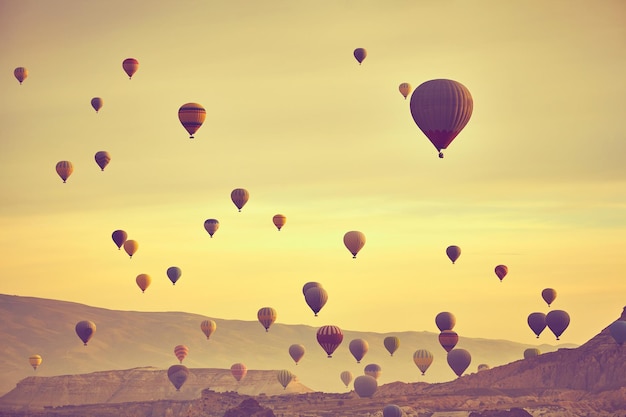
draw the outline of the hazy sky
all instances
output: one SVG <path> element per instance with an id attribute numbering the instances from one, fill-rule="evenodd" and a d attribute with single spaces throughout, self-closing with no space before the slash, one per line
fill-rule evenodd
<path id="1" fill-rule="evenodd" d="M 559 293 L 551 308 L 567 310 L 572 320 L 561 341 L 582 344 L 619 316 L 626 302 L 626 255 L 626 128 L 623 122 L 626 91 L 626 7 L 623 1 L 274 1 L 0 1 L 0 78 L 2 126 L 0 133 L 0 236 L 2 293 L 67 300 L 113 309 L 151 311 L 187 311 L 217 318 L 255 320 L 259 307 L 274 306 L 280 322 L 379 332 L 437 330 L 433 317 L 442 310 L 456 314 L 458 335 L 534 343 L 536 338 L 525 322 L 529 313 L 550 311 L 540 296 L 542 288 L 554 287 Z M 433 78 L 451 78 L 464 84 L 474 96 L 474 115 L 442 159 L 414 122 L 397 86 L 404 81 L 416 86 Z M 187 102 L 200 102 L 207 110 L 207 119 L 192 141 L 177 119 L 178 107 Z M 305 303 L 300 289 L 308 281 L 322 282 L 330 299 L 317 318 Z M 132 260 L 114 245 L 110 233 L 123 228 L 141 246 Z M 343 234 L 360 229 L 368 241 L 355 260 L 343 245 Z M 233 188 L 247 188 L 251 199 L 240 213 L 229 199 Z M 74 174 L 63 184 L 53 168 L 60 159 L 73 162 Z M 120 64 L 127 57 L 138 58 L 140 69 L 130 81 Z M 101 173 L 93 158 L 102 149 L 113 155 L 110 165 Z M 134 282 L 140 272 L 153 276 L 152 284 L 143 295 Z M 211 240 L 202 225 L 207 217 L 220 220 L 220 228 Z M 448 245 L 460 245 L 463 254 L 453 266 L 444 253 Z M 174 287 L 165 275 L 169 266 L 180 266 L 183 275 Z M 26 66 L 30 75 L 20 86 L 12 74 L 15 67 Z M 271 222 L 275 213 L 287 215 L 287 224 L 279 233 Z M 500 283 L 493 271 L 497 264 L 507 264 L 509 275 Z M 366 47 L 368 57 L 359 66 L 352 54 L 355 48 Z M 92 97 L 102 97 L 105 104 L 97 115 L 89 104 Z M 548 329 L 536 343 L 556 342 Z"/>

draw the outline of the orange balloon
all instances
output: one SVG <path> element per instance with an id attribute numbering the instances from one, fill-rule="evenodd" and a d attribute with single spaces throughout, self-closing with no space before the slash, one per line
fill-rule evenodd
<path id="1" fill-rule="evenodd" d="M 142 294 L 146 290 L 151 283 L 151 277 L 147 274 L 139 274 L 136 278 L 136 282 L 139 287 L 142 291 Z"/>
<path id="2" fill-rule="evenodd" d="M 132 79 L 132 77 L 136 72 L 138 70 L 139 64 L 138 60 L 137 60 L 133 58 L 128 58 L 123 61 L 122 65 L 124 70 L 129 77 L 129 79 Z"/>
<path id="3" fill-rule="evenodd" d="M 273 222 L 276 227 L 277 227 L 278 231 L 280 231 L 282 227 L 286 224 L 286 216 L 285 216 L 281 214 L 277 214 L 273 216 Z"/>
<path id="4" fill-rule="evenodd" d="M 73 166 L 71 162 L 69 161 L 61 161 L 56 164 L 56 171 L 63 181 L 64 184 L 68 178 L 73 172 Z"/>
<path id="5" fill-rule="evenodd" d="M 134 240 L 126 240 L 123 245 L 125 250 L 130 257 L 131 259 L 138 249 L 138 242 Z"/>
<path id="6" fill-rule="evenodd" d="M 203 106 L 197 103 L 186 103 L 179 108 L 178 114 L 179 120 L 183 126 L 189 134 L 189 138 L 193 139 L 196 132 L 202 125 L 205 120 L 206 116 L 206 111 Z"/>

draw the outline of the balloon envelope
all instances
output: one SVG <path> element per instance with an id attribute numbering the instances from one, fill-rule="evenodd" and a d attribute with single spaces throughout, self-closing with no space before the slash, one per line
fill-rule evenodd
<path id="1" fill-rule="evenodd" d="M 385 347 L 390 354 L 392 356 L 399 347 L 400 345 L 400 340 L 398 337 L 394 336 L 387 336 L 383 341 L 383 343 Z"/>
<path id="2" fill-rule="evenodd" d="M 353 52 L 353 54 L 356 60 L 361 64 L 366 57 L 367 56 L 367 52 L 366 49 L 362 48 L 356 48 Z"/>
<path id="3" fill-rule="evenodd" d="M 233 376 L 237 381 L 239 381 L 244 378 L 247 373 L 247 368 L 245 364 L 241 363 L 236 363 L 232 365 L 230 369 Z"/>
<path id="4" fill-rule="evenodd" d="M 279 382 L 283 387 L 285 390 L 287 386 L 290 383 L 294 376 L 289 370 L 283 369 L 284 370 L 279 370 L 277 373 L 277 378 Z"/>
<path id="5" fill-rule="evenodd" d="M 291 357 L 294 361 L 297 364 L 304 355 L 305 351 L 305 349 L 304 345 L 300 344 L 291 344 L 288 350 Z"/>
<path id="6" fill-rule="evenodd" d="M 358 363 L 360 363 L 360 361 L 368 351 L 369 347 L 367 340 L 362 339 L 358 338 L 350 341 L 349 346 L 349 350 Z"/>
<path id="7" fill-rule="evenodd" d="M 213 320 L 209 319 L 201 322 L 200 328 L 205 335 L 208 341 L 209 337 L 210 338 L 211 334 L 215 332 L 217 325 L 216 327 L 216 322 Z"/>
<path id="8" fill-rule="evenodd" d="M 439 341 L 442 347 L 448 352 L 449 352 L 455 347 L 458 342 L 459 338 L 457 333 L 451 330 L 445 330 L 440 333 L 439 337 Z"/>
<path id="9" fill-rule="evenodd" d="M 281 214 L 277 214 L 273 216 L 273 222 L 276 227 L 277 227 L 278 231 L 280 231 L 282 227 L 286 224 L 286 216 L 285 216 Z"/>
<path id="10" fill-rule="evenodd" d="M 257 315 L 258 320 L 263 326 L 267 332 L 272 324 L 274 323 L 277 317 L 276 310 L 270 307 L 264 307 L 258 310 Z"/>
<path id="11" fill-rule="evenodd" d="M 238 189 L 234 189 L 231 193 L 231 199 L 232 201 L 238 209 L 240 211 L 247 202 L 249 198 L 249 193 L 246 189 L 240 188 L 236 188 Z"/>
<path id="12" fill-rule="evenodd" d="M 186 103 L 181 106 L 178 111 L 178 117 L 180 122 L 190 135 L 190 139 L 195 137 L 193 136 L 202 125 L 205 120 L 206 116 L 206 111 L 203 106 L 197 103 Z"/>
<path id="13" fill-rule="evenodd" d="M 528 315 L 527 320 L 528 324 L 531 329 L 535 334 L 538 339 L 539 336 L 545 328 L 547 324 L 546 323 L 546 314 L 539 312 L 535 312 Z"/>
<path id="14" fill-rule="evenodd" d="M 472 114 L 473 108 L 473 99 L 468 89 L 460 83 L 452 80 L 444 79 L 435 79 L 423 83 L 413 91 L 410 101 L 410 109 L 413 120 L 439 152 L 439 156 L 443 157 L 442 150 L 447 148 L 467 124 Z"/>
<path id="15" fill-rule="evenodd" d="M 95 154 L 94 158 L 97 164 L 101 169 L 103 172 L 105 168 L 109 163 L 111 158 L 111 157 L 109 153 L 105 151 L 99 151 Z"/>
<path id="16" fill-rule="evenodd" d="M 175 266 L 174 266 L 167 268 L 166 274 L 174 286 L 175 284 L 181 276 L 182 272 L 180 268 Z"/>
<path id="17" fill-rule="evenodd" d="M 42 357 L 40 355 L 36 354 L 35 355 L 31 355 L 29 358 L 29 363 L 33 368 L 35 371 L 40 364 L 41 366 L 42 361 Z"/>
<path id="18" fill-rule="evenodd" d="M 550 288 L 546 288 L 542 290 L 542 297 L 544 300 L 548 305 L 550 308 L 551 303 L 556 299 L 557 294 L 555 289 Z"/>
<path id="19" fill-rule="evenodd" d="M 466 369 L 467 369 L 471 362 L 471 355 L 467 350 L 463 349 L 453 349 L 447 353 L 447 361 L 449 365 L 456 375 L 460 377 Z"/>
<path id="20" fill-rule="evenodd" d="M 405 82 L 406 83 L 401 83 L 399 86 L 399 90 L 403 97 L 406 99 L 407 97 L 410 93 L 412 88 L 410 84 Z"/>
<path id="21" fill-rule="evenodd" d="M 136 282 L 139 287 L 144 293 L 151 283 L 151 277 L 147 274 L 138 274 L 136 278 Z"/>
<path id="22" fill-rule="evenodd" d="M 441 332 L 445 330 L 453 330 L 456 323 L 456 319 L 453 313 L 449 312 L 441 312 L 436 315 L 435 320 L 436 325 Z"/>
<path id="23" fill-rule="evenodd" d="M 75 327 L 75 331 L 78 336 L 83 342 L 86 347 L 89 341 L 94 335 L 96 330 L 96 326 L 94 322 L 87 320 L 77 322 Z"/>
<path id="24" fill-rule="evenodd" d="M 219 221 L 216 219 L 209 219 L 205 220 L 204 225 L 205 230 L 209 233 L 210 237 L 213 237 L 213 234 L 218 230 L 219 226 Z"/>
<path id="25" fill-rule="evenodd" d="M 495 273 L 501 282 L 507 274 L 508 272 L 508 267 L 505 265 L 497 265 L 494 270 Z"/>
<path id="26" fill-rule="evenodd" d="M 305 300 L 307 304 L 311 309 L 314 313 L 315 316 L 317 316 L 319 311 L 321 310 L 328 300 L 328 296 L 327 292 L 324 288 L 320 287 L 312 287 L 307 290 L 305 294 Z"/>
<path id="27" fill-rule="evenodd" d="M 189 352 L 189 350 L 187 346 L 183 345 L 176 345 L 174 349 L 174 353 L 178 360 L 182 363 L 184 359 L 185 359 Z"/>
<path id="28" fill-rule="evenodd" d="M 353 378 L 353 374 L 349 371 L 343 371 L 342 373 L 341 371 L 340 377 L 341 381 L 345 384 L 346 387 L 348 387 Z"/>
<path id="29" fill-rule="evenodd" d="M 383 409 L 383 417 L 402 417 L 403 413 L 402 409 L 398 406 L 394 404 L 386 405 Z"/>
<path id="30" fill-rule="evenodd" d="M 98 112 L 102 107 L 103 105 L 103 99 L 99 97 L 95 97 L 91 99 L 91 104 L 97 114 Z"/>
<path id="31" fill-rule="evenodd" d="M 24 67 L 18 67 L 14 69 L 14 74 L 15 78 L 19 81 L 20 85 L 28 76 L 28 70 Z"/>
<path id="32" fill-rule="evenodd" d="M 448 257 L 451 261 L 453 265 L 460 256 L 461 252 L 461 248 L 459 246 L 451 245 L 453 246 L 448 246 L 446 249 L 446 253 Z"/>
<path id="33" fill-rule="evenodd" d="M 319 328 L 316 334 L 317 341 L 326 353 L 328 358 L 331 358 L 333 353 L 342 342 L 343 340 L 343 334 L 340 328 L 336 326 L 332 325 L 326 325 Z"/>
<path id="34" fill-rule="evenodd" d="M 364 373 L 365 375 L 369 375 L 375 378 L 376 379 L 378 379 L 382 373 L 382 368 L 377 364 L 369 364 L 364 367 Z"/>
<path id="35" fill-rule="evenodd" d="M 353 256 L 355 258 L 366 242 L 366 237 L 362 232 L 358 231 L 350 231 L 345 234 L 343 238 L 344 244 Z"/>
<path id="36" fill-rule="evenodd" d="M 540 350 L 536 348 L 527 348 L 526 350 L 525 348 L 523 355 L 525 359 L 528 359 L 540 355 Z"/>
<path id="37" fill-rule="evenodd" d="M 309 289 L 315 287 L 322 287 L 322 284 L 318 282 L 309 282 L 305 283 L 302 289 L 303 294 L 306 298 L 306 293 L 308 290 Z"/>
<path id="38" fill-rule="evenodd" d="M 478 373 L 479 372 L 490 369 L 490 366 L 487 364 L 479 364 L 477 368 Z"/>
<path id="39" fill-rule="evenodd" d="M 362 398 L 367 398 L 373 396 L 377 389 L 377 379 L 369 375 L 360 375 L 355 378 L 353 383 L 355 392 Z"/>
<path id="40" fill-rule="evenodd" d="M 112 234 L 112 238 L 114 242 L 118 248 L 118 250 L 121 249 L 122 245 L 126 242 L 127 238 L 127 233 L 123 230 L 115 230 Z"/>
<path id="41" fill-rule="evenodd" d="M 611 335 L 614 339 L 617 344 L 621 346 L 626 342 L 626 321 L 622 320 L 616 320 L 608 327 Z"/>
<path id="42" fill-rule="evenodd" d="M 56 165 L 55 169 L 59 177 L 63 180 L 64 184 L 66 181 L 73 172 L 73 166 L 71 162 L 69 161 L 59 161 Z"/>
<path id="43" fill-rule="evenodd" d="M 413 359 L 414 362 L 418 368 L 422 373 L 423 376 L 432 363 L 434 358 L 433 354 L 429 351 L 425 349 L 419 349 L 414 352 Z"/>
<path id="44" fill-rule="evenodd" d="M 173 384 L 177 391 L 179 391 L 186 381 L 189 375 L 189 371 L 187 367 L 183 365 L 172 365 L 168 370 L 167 374 L 170 381 Z"/>
<path id="45" fill-rule="evenodd" d="M 126 252 L 128 254 L 130 258 L 137 252 L 138 248 L 138 242 L 134 240 L 126 240 L 123 245 Z"/>
<path id="46" fill-rule="evenodd" d="M 552 332 L 556 336 L 556 340 L 560 340 L 560 337 L 569 325 L 570 321 L 570 317 L 568 313 L 562 310 L 552 310 L 546 314 L 546 325 Z"/>
<path id="47" fill-rule="evenodd" d="M 137 60 L 133 58 L 128 58 L 123 61 L 122 66 L 124 70 L 129 77 L 130 80 L 132 77 L 136 72 L 138 70 L 139 64 L 138 60 Z"/>

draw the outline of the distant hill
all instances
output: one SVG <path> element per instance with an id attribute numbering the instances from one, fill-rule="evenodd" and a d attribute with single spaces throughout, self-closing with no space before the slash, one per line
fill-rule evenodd
<path id="1" fill-rule="evenodd" d="M 218 328 L 208 341 L 200 329 L 200 323 L 208 317 L 181 312 L 141 312 L 108 310 L 70 302 L 20 296 L 0 295 L 0 346 L 3 353 L 0 357 L 0 395 L 12 390 L 20 380 L 30 376 L 55 376 L 150 367 L 164 370 L 178 362 L 173 352 L 175 345 L 183 344 L 189 347 L 189 354 L 183 363 L 190 368 L 229 369 L 234 362 L 244 362 L 250 370 L 290 369 L 305 386 L 320 392 L 348 392 L 338 376 L 342 371 L 349 370 L 356 376 L 362 374 L 366 363 L 378 363 L 383 371 L 379 379 L 380 386 L 394 381 L 407 382 L 444 382 L 457 378 L 446 362 L 446 353 L 438 343 L 438 333 L 409 331 L 385 334 L 344 330 L 344 341 L 330 360 L 316 341 L 317 327 L 274 323 L 267 333 L 257 321 L 224 320 L 212 317 Z M 550 345 L 529 345 L 499 340 L 465 338 L 461 333 L 459 345 L 472 353 L 472 363 L 467 372 L 475 371 L 478 364 L 485 363 L 494 367 L 519 360 L 527 347 L 537 347 L 543 352 L 555 351 L 557 347 Z M 98 330 L 88 346 L 84 346 L 75 333 L 75 324 L 81 320 L 90 320 L 96 323 Z M 423 377 L 413 362 L 412 355 L 416 349 L 429 349 L 435 357 L 433 364 Z M 358 365 L 348 350 L 349 341 L 355 338 L 363 338 L 369 342 L 369 351 Z M 303 344 L 307 351 L 297 366 L 288 354 L 288 346 L 295 343 Z M 384 347 L 383 340 L 388 335 L 397 335 L 402 343 L 392 358 Z M 44 358 L 41 365 L 35 372 L 28 363 L 28 356 L 38 354 Z M 331 324 L 319 317 L 320 325 Z"/>

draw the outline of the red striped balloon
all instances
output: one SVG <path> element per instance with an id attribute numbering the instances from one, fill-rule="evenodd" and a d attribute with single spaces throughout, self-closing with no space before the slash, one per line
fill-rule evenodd
<path id="1" fill-rule="evenodd" d="M 334 351 L 336 350 L 343 340 L 343 334 L 340 328 L 336 326 L 332 325 L 326 325 L 319 328 L 317 332 L 317 340 L 320 345 L 328 355 L 327 357 L 331 358 Z"/>

